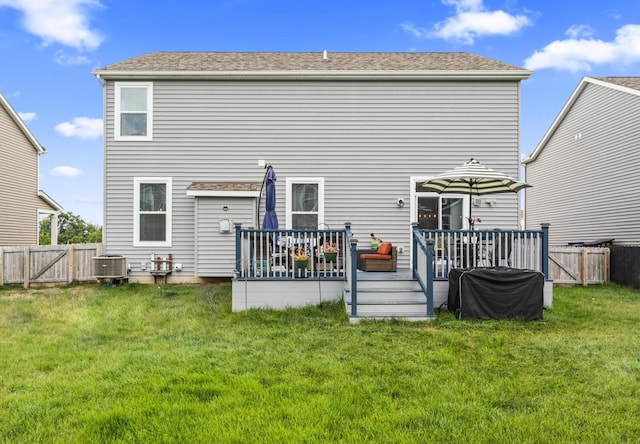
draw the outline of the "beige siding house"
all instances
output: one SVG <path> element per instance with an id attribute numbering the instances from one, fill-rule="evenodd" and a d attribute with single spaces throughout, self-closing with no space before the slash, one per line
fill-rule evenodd
<path id="1" fill-rule="evenodd" d="M 579 84 L 541 141 L 530 156 L 524 160 L 526 182 L 533 186 L 525 191 L 525 228 L 536 228 L 542 223 L 550 223 L 550 244 L 591 242 L 603 239 L 615 239 L 614 244 L 640 244 L 640 199 L 638 195 L 640 182 L 640 77 L 611 77 L 595 78 L 585 77 Z"/>
<path id="2" fill-rule="evenodd" d="M 372 232 L 402 248 L 397 259 L 399 268 L 409 268 L 410 258 L 411 223 L 418 221 L 426 201 L 438 212 L 454 198 L 461 213 L 444 229 L 464 229 L 469 196 L 445 196 L 416 192 L 416 184 L 474 158 L 510 176 L 518 177 L 520 166 L 520 83 L 533 72 L 471 53 L 279 53 L 157 52 L 116 63 L 93 71 L 104 85 L 105 211 L 104 228 L 105 254 L 127 256 L 132 278 L 149 279 L 149 255 L 172 255 L 181 271 L 170 276 L 172 281 L 214 277 L 232 277 L 235 267 L 233 224 L 257 228 L 264 211 L 264 198 L 260 205 L 260 187 L 267 164 L 277 172 L 277 213 L 281 229 L 343 228 L 350 221 L 354 235 L 364 243 Z M 483 218 L 483 228 L 518 229 L 519 211 L 517 195 L 493 195 L 491 205 L 478 198 L 473 215 Z"/>
<path id="3" fill-rule="evenodd" d="M 39 218 L 48 215 L 55 217 L 56 213 L 64 209 L 39 188 L 38 184 L 39 162 L 39 156 L 46 152 L 2 94 L 0 94 L 0 215 L 0 246 L 36 245 L 38 241 Z M 55 221 L 51 227 L 56 226 Z"/>

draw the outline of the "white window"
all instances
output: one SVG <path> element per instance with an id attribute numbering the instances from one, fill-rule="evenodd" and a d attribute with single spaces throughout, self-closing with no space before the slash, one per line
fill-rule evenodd
<path id="1" fill-rule="evenodd" d="M 462 230 L 469 229 L 468 217 L 469 197 L 467 194 L 441 194 L 430 192 L 419 192 L 415 190 L 420 184 L 429 178 L 416 176 L 410 178 L 411 194 L 411 208 L 413 219 L 418 225 L 419 229 L 448 230 Z"/>
<path id="2" fill-rule="evenodd" d="M 133 246 L 171 246 L 172 220 L 172 178 L 134 178 L 134 233 Z"/>
<path id="3" fill-rule="evenodd" d="M 115 127 L 114 140 L 137 141 L 152 140 L 153 118 L 153 84 L 150 82 L 120 82 L 115 84 Z"/>
<path id="4" fill-rule="evenodd" d="M 287 203 L 286 224 L 288 229 L 317 229 L 320 225 L 324 223 L 324 178 L 306 178 L 287 178 L 286 199 Z"/>
<path id="5" fill-rule="evenodd" d="M 451 195 L 440 195 L 432 193 L 417 193 L 417 219 L 419 229 L 436 230 L 459 230 L 466 229 L 466 198 L 461 196 Z"/>

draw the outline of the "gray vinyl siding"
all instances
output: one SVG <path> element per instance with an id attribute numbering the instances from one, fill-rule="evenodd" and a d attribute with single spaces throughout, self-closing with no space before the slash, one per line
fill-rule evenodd
<path id="1" fill-rule="evenodd" d="M 256 198 L 229 198 L 195 197 L 196 211 L 196 275 L 202 277 L 224 277 L 229 276 L 235 268 L 235 231 L 232 227 L 231 233 L 220 233 L 220 219 L 231 219 L 232 224 L 240 223 L 244 226 L 253 226 L 255 219 Z M 184 270 L 187 274 L 190 270 Z"/>
<path id="2" fill-rule="evenodd" d="M 154 140 L 149 142 L 114 142 L 113 137 L 114 82 L 106 83 L 105 238 L 107 253 L 147 257 L 148 249 L 132 247 L 133 176 L 173 177 L 173 251 L 175 261 L 183 263 L 186 270 L 195 270 L 194 198 L 186 196 L 186 188 L 192 181 L 221 181 L 260 182 L 265 172 L 257 163 L 261 159 L 274 166 L 277 176 L 277 212 L 282 227 L 286 219 L 285 186 L 287 177 L 323 177 L 325 181 L 325 222 L 332 228 L 339 228 L 349 221 L 357 238 L 366 244 L 370 231 L 397 245 L 408 247 L 411 221 L 410 204 L 398 209 L 396 201 L 399 196 L 408 202 L 410 195 L 410 177 L 434 175 L 461 164 L 473 157 L 508 175 L 518 178 L 519 158 L 519 81 L 457 81 L 351 81 L 162 81 L 154 81 Z M 517 196 L 501 194 L 494 209 L 484 205 L 474 209 L 474 215 L 486 219 L 484 227 L 516 228 L 518 219 Z M 399 258 L 399 266 L 408 267 L 409 248 Z"/>
<path id="3" fill-rule="evenodd" d="M 640 244 L 640 199 L 637 194 L 640 189 L 640 175 L 637 168 L 640 163 L 640 97 L 610 88 L 588 83 L 535 160 L 526 165 L 526 179 L 533 187 L 526 190 L 526 228 L 534 228 L 543 222 L 550 223 L 550 242 L 556 244 L 590 241 L 606 238 L 614 238 L 617 244 Z M 581 138 L 576 140 L 576 134 L 581 134 Z"/>
<path id="4" fill-rule="evenodd" d="M 0 107 L 0 215 L 0 246 L 35 245 L 38 241 L 37 237 L 38 229 L 38 209 L 52 210 L 38 195 L 38 152 L 2 105 Z"/>

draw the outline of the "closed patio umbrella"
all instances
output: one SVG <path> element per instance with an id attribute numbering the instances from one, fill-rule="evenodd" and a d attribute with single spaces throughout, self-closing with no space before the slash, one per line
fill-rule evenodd
<path id="1" fill-rule="evenodd" d="M 265 197 L 265 213 L 262 225 L 262 229 L 270 229 L 277 230 L 279 226 L 277 215 L 275 210 L 276 206 L 276 194 L 275 183 L 277 179 L 275 172 L 270 165 L 265 177 L 266 188 Z"/>
<path id="2" fill-rule="evenodd" d="M 436 192 L 440 194 L 445 193 L 454 194 L 469 194 L 469 219 L 471 227 L 473 227 L 472 208 L 472 195 L 483 195 L 496 193 L 517 192 L 522 189 L 531 185 L 516 180 L 497 171 L 483 165 L 472 158 L 462 165 L 435 176 L 417 187 L 417 191 L 427 191 Z"/>

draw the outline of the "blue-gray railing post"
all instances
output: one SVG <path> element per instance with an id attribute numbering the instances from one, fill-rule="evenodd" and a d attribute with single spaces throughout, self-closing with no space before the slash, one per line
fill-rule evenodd
<path id="1" fill-rule="evenodd" d="M 427 259 L 426 263 L 427 271 L 426 269 L 427 283 L 427 316 L 432 317 L 434 316 L 433 286 L 434 276 L 434 239 L 428 239 L 424 242 L 426 242 L 427 249 L 426 253 Z"/>
<path id="2" fill-rule="evenodd" d="M 411 222 L 412 230 L 412 268 L 412 277 L 415 278 L 417 270 L 417 256 L 418 258 L 417 251 L 418 247 L 417 240 L 417 236 L 419 235 L 418 222 Z"/>
<path id="3" fill-rule="evenodd" d="M 351 230 L 351 222 L 345 222 L 345 228 L 347 240 L 349 244 L 351 258 L 350 262 L 350 270 L 349 274 L 351 278 L 350 286 L 351 300 L 351 316 L 356 317 L 357 315 L 357 244 L 358 240 L 353 237 Z"/>
<path id="4" fill-rule="evenodd" d="M 236 276 L 241 276 L 242 267 L 241 260 L 241 228 L 242 224 L 237 222 L 235 224 L 235 254 L 236 258 L 235 262 L 236 268 Z"/>
<path id="5" fill-rule="evenodd" d="M 541 257 L 542 263 L 542 271 L 544 275 L 547 280 L 549 279 L 549 268 L 548 264 L 549 246 L 549 228 L 550 224 L 548 223 L 541 224 L 542 234 L 542 259 Z"/>

